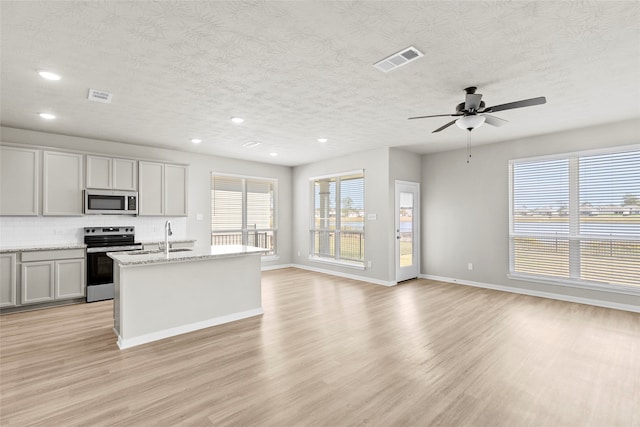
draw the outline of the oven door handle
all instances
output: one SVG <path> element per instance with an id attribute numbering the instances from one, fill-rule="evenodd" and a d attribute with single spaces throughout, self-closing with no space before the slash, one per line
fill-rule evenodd
<path id="1" fill-rule="evenodd" d="M 126 251 L 141 250 L 143 246 L 139 245 L 132 245 L 128 246 L 124 246 L 104 247 L 95 247 L 87 248 L 87 253 L 98 253 L 115 252 Z"/>

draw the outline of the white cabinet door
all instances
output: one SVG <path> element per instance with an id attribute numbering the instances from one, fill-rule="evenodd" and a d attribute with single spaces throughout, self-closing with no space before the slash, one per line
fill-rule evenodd
<path id="1" fill-rule="evenodd" d="M 86 155 L 86 188 L 124 190 L 136 191 L 138 186 L 137 177 L 137 160 Z"/>
<path id="2" fill-rule="evenodd" d="M 44 151 L 43 156 L 43 215 L 71 216 L 78 215 L 82 215 L 83 162 L 83 155 L 71 153 Z"/>
<path id="3" fill-rule="evenodd" d="M 21 273 L 22 303 L 24 304 L 51 301 L 54 299 L 54 261 L 42 261 L 38 262 L 23 263 Z"/>
<path id="4" fill-rule="evenodd" d="M 113 188 L 119 190 L 125 190 L 136 191 L 138 187 L 138 163 L 136 160 L 115 158 L 113 160 Z"/>
<path id="5" fill-rule="evenodd" d="M 113 180 L 112 174 L 113 166 L 113 159 L 105 157 L 86 155 L 86 188 L 105 189 L 111 189 Z"/>
<path id="6" fill-rule="evenodd" d="M 155 216 L 164 215 L 164 164 L 160 163 L 145 162 L 141 161 L 139 165 L 139 215 Z"/>
<path id="7" fill-rule="evenodd" d="M 187 166 L 181 165 L 167 164 L 141 161 L 139 164 L 139 216 L 186 216 L 188 212 L 187 206 L 188 192 L 187 184 L 188 170 Z"/>
<path id="8" fill-rule="evenodd" d="M 166 164 L 164 174 L 165 183 L 164 187 L 165 193 L 165 215 L 170 216 L 186 216 L 188 212 L 187 207 L 187 166 Z"/>
<path id="9" fill-rule="evenodd" d="M 0 150 L 0 215 L 27 216 L 37 216 L 39 212 L 39 166 L 40 150 L 26 149 L 2 146 Z"/>
<path id="10" fill-rule="evenodd" d="M 73 298 L 81 297 L 85 296 L 85 259 L 70 259 L 66 260 L 55 261 L 55 293 L 54 295 L 56 299 Z"/>
<path id="11" fill-rule="evenodd" d="M 17 289 L 16 266 L 16 253 L 6 253 L 4 254 L 0 254 L 0 307 L 4 307 L 15 306 L 17 303 Z"/>

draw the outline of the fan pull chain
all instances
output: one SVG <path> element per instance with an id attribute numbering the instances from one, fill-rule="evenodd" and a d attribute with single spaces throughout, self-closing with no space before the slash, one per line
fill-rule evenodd
<path id="1" fill-rule="evenodd" d="M 471 133 L 472 132 L 468 131 L 467 136 L 467 161 L 468 165 L 470 162 L 471 154 L 470 147 L 471 149 L 470 141 L 470 137 Z"/>

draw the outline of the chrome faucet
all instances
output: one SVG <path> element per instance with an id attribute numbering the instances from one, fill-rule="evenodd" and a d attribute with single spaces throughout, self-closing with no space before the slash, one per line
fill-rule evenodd
<path id="1" fill-rule="evenodd" d="M 169 236 L 173 235 L 171 228 L 171 224 L 169 220 L 168 219 L 165 223 L 165 233 L 164 237 L 165 241 L 165 254 L 168 255 L 169 253 Z"/>

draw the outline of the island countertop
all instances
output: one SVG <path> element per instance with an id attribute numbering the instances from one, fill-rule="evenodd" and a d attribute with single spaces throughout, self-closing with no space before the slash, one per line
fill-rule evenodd
<path id="1" fill-rule="evenodd" d="M 266 249 L 252 246 L 240 245 L 213 245 L 208 250 L 196 249 L 178 249 L 171 252 L 167 255 L 164 251 L 143 251 L 109 252 L 107 255 L 115 261 L 121 267 L 159 264 L 192 261 L 209 259 L 241 256 L 246 255 L 264 253 L 269 251 Z"/>

